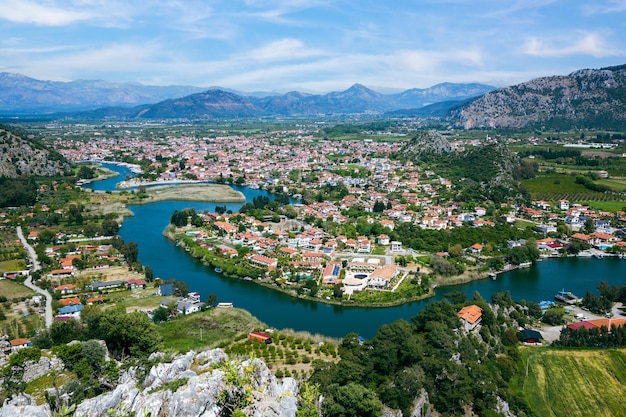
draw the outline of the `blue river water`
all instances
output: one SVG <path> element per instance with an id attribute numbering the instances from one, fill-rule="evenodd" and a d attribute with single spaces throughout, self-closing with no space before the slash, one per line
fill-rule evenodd
<path id="1" fill-rule="evenodd" d="M 438 288 L 434 297 L 425 300 L 387 308 L 343 307 L 294 298 L 260 286 L 255 283 L 226 277 L 204 266 L 162 235 L 174 210 L 192 207 L 199 211 L 207 210 L 214 211 L 217 203 L 178 201 L 167 201 L 129 207 L 136 216 L 126 218 L 119 234 L 127 242 L 133 241 L 138 244 L 140 261 L 153 269 L 155 276 L 165 279 L 175 278 L 187 282 L 190 290 L 199 292 L 204 301 L 209 293 L 216 293 L 219 302 L 232 302 L 234 306 L 245 309 L 269 326 L 281 329 L 288 328 L 307 331 L 333 337 L 342 337 L 351 332 L 355 332 L 367 338 L 373 337 L 380 326 L 401 319 L 409 320 L 432 300 L 440 300 L 449 291 L 458 290 L 470 297 L 477 291 L 487 301 L 494 292 L 510 291 L 513 299 L 533 301 L 552 300 L 558 290 L 564 289 L 582 297 L 588 290 L 594 291 L 599 280 L 605 280 L 614 285 L 623 285 L 626 281 L 626 261 L 615 258 L 596 259 L 580 258 L 564 258 L 544 260 L 531 268 L 513 271 L 499 275 L 497 280 L 486 279 L 460 285 Z M 88 187 L 101 190 L 115 190 L 115 184 L 126 177 L 126 168 L 107 164 L 107 168 L 123 173 L 116 179 L 110 179 L 107 188 L 102 188 L 105 181 L 91 183 Z M 254 190 L 243 187 L 232 187 L 244 193 L 248 202 L 258 195 L 272 196 L 263 190 Z M 237 212 L 242 203 L 226 204 L 227 208 Z"/>

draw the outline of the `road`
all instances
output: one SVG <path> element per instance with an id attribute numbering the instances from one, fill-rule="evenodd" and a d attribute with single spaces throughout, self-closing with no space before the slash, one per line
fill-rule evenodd
<path id="1" fill-rule="evenodd" d="M 42 295 L 46 298 L 45 321 L 46 327 L 49 328 L 53 322 L 52 297 L 49 292 L 40 288 L 32 283 L 32 274 L 24 281 L 25 286 Z M 35 272 L 41 269 L 41 267 L 34 249 L 27 241 L 24 236 L 21 226 L 17 226 L 16 231 L 19 238 L 27 252 L 32 264 L 32 272 Z"/>

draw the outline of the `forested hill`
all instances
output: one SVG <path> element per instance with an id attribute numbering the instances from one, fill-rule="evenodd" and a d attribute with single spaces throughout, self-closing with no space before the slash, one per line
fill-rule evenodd
<path id="1" fill-rule="evenodd" d="M 2 152 L 0 154 L 0 178 L 4 177 L 13 178 L 24 175 L 48 176 L 61 174 L 65 172 L 69 169 L 69 165 L 65 158 L 58 153 L 49 149 L 42 143 L 36 140 L 28 138 L 16 131 L 5 126 L 0 126 L 0 148 Z"/>
<path id="2" fill-rule="evenodd" d="M 490 201 L 496 203 L 525 203 L 528 194 L 520 188 L 519 181 L 522 179 L 533 178 L 535 169 L 534 165 L 522 161 L 517 155 L 501 144 L 494 143 L 481 147 L 468 147 L 458 152 L 453 152 L 453 147 L 445 136 L 435 131 L 420 132 L 413 138 L 407 141 L 401 150 L 396 156 L 402 160 L 425 164 L 445 178 L 451 179 L 454 185 L 451 190 L 455 195 L 453 198 L 459 201 Z"/>

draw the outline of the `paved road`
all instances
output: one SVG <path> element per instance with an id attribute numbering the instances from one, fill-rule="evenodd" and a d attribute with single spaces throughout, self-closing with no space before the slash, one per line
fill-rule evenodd
<path id="1" fill-rule="evenodd" d="M 52 324 L 53 320 L 52 309 L 52 297 L 49 292 L 38 287 L 32 283 L 32 275 L 29 275 L 24 284 L 29 288 L 46 297 L 45 321 L 46 327 L 49 328 Z M 27 241 L 24 236 L 20 225 L 16 227 L 17 234 L 27 252 L 32 264 L 32 272 L 39 271 L 41 267 L 34 249 Z"/>

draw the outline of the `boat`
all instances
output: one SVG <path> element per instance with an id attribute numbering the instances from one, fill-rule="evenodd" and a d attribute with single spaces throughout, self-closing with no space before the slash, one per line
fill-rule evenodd
<path id="1" fill-rule="evenodd" d="M 219 267 L 217 267 L 213 270 L 217 273 L 222 273 L 222 269 Z"/>
<path id="2" fill-rule="evenodd" d="M 497 278 L 497 274 L 495 273 L 489 273 L 489 277 L 493 280 L 495 281 Z"/>
<path id="3" fill-rule="evenodd" d="M 563 290 L 557 292 L 557 294 L 553 297 L 557 300 L 563 302 L 567 304 L 573 304 L 580 301 L 580 298 L 575 295 L 571 292 L 567 291 Z"/>

